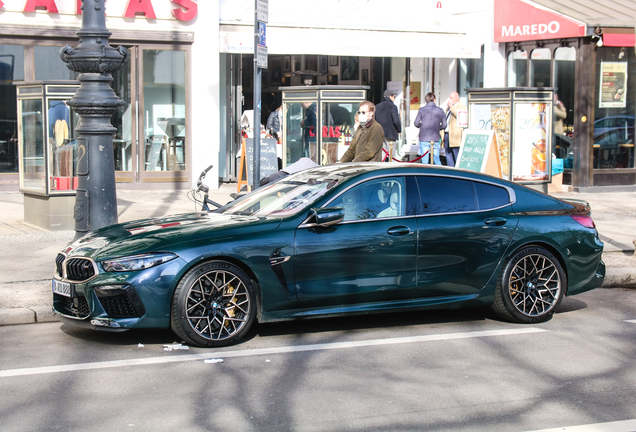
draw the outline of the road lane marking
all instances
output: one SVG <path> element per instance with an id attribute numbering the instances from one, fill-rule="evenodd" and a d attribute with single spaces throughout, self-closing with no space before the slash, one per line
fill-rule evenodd
<path id="1" fill-rule="evenodd" d="M 625 322 L 632 323 L 636 323 L 636 320 L 625 320 Z"/>
<path id="2" fill-rule="evenodd" d="M 537 430 L 531 432 L 632 432 L 636 430 L 636 420 L 627 420 L 625 421 L 621 421 L 602 423 L 574 426 L 562 427 L 550 429 Z"/>
<path id="3" fill-rule="evenodd" d="M 156 357 L 73 364 L 41 367 L 0 370 L 0 378 L 89 370 L 160 364 L 208 359 L 213 357 L 218 358 L 248 357 L 255 356 L 294 353 L 316 351 L 390 345 L 412 343 L 440 341 L 514 335 L 530 334 L 549 331 L 537 328 L 527 327 L 514 329 L 442 334 L 384 339 L 338 342 L 318 344 L 251 349 L 224 352 L 212 350 L 208 352 L 199 354 L 177 355 L 169 357 Z"/>

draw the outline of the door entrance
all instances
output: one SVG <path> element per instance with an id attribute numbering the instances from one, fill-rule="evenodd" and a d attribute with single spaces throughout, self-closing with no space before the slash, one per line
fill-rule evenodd
<path id="1" fill-rule="evenodd" d="M 114 76 L 113 86 L 117 96 L 126 103 L 112 118 L 113 124 L 117 129 L 114 139 L 114 150 L 116 177 L 117 183 L 168 183 L 179 189 L 179 183 L 188 182 L 189 170 L 190 145 L 187 132 L 187 97 L 186 66 L 188 47 L 167 49 L 161 46 L 142 45 L 127 47 L 130 53 L 124 65 Z"/>

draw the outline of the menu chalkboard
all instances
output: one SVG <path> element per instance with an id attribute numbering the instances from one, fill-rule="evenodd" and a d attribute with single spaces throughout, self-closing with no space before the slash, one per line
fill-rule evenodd
<path id="1" fill-rule="evenodd" d="M 260 177 L 259 182 L 263 178 L 278 171 L 277 147 L 276 147 L 277 143 L 275 139 L 261 139 L 260 170 Z M 253 146 L 253 138 L 246 138 L 245 141 L 246 159 L 246 163 L 248 175 L 248 184 L 253 186 L 252 183 L 254 169 L 253 165 L 254 161 Z"/>
<path id="2" fill-rule="evenodd" d="M 498 152 L 496 145 L 493 141 L 494 130 L 470 130 L 466 129 L 464 132 L 460 149 L 458 156 L 458 162 L 456 166 L 458 168 L 501 176 L 501 167 Z"/>

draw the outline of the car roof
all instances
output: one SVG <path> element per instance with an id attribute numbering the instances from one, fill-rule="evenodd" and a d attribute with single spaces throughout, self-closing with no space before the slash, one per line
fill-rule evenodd
<path id="1" fill-rule="evenodd" d="M 300 172 L 304 176 L 317 177 L 324 176 L 337 177 L 341 180 L 356 178 L 369 174 L 384 175 L 416 175 L 420 174 L 445 175 L 464 177 L 466 178 L 509 183 L 497 177 L 472 171 L 444 166 L 417 163 L 392 162 L 388 163 L 384 162 L 351 162 L 349 163 L 340 163 L 315 167 Z M 291 180 L 293 176 L 286 177 Z"/>

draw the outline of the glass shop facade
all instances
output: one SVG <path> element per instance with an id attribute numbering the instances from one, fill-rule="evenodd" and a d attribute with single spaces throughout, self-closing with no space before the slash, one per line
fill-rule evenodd
<path id="1" fill-rule="evenodd" d="M 634 118 L 636 113 L 636 56 L 634 50 L 634 27 L 591 26 L 545 10 L 541 11 L 543 16 L 535 20 L 552 24 L 554 38 L 543 39 L 550 34 L 533 34 L 531 29 L 524 35 L 523 17 L 533 16 L 527 4 L 518 5 L 520 9 L 512 10 L 514 4 L 507 1 L 496 1 L 495 37 L 505 48 L 507 87 L 555 87 L 561 105 L 565 110 L 565 116 L 554 116 L 554 158 L 562 160 L 564 169 L 563 183 L 571 186 L 576 191 L 600 191 L 634 187 L 636 182 Z"/>

